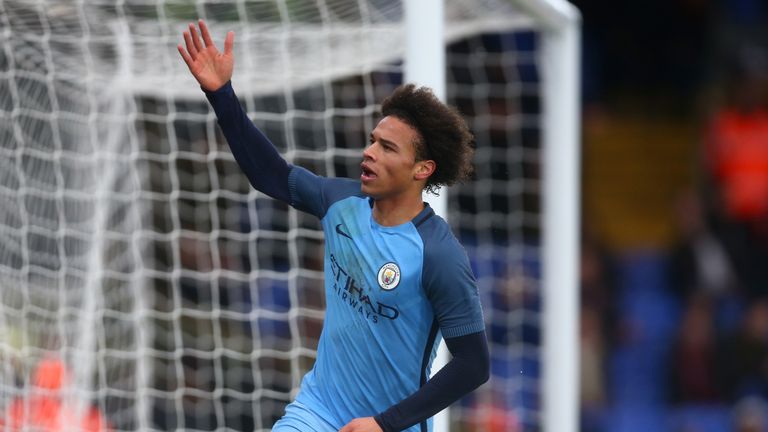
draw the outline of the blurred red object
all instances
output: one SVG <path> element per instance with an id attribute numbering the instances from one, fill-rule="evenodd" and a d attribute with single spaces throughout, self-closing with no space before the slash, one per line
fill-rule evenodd
<path id="1" fill-rule="evenodd" d="M 68 380 L 67 368 L 61 360 L 52 358 L 42 360 L 38 365 L 33 376 L 33 386 L 28 397 L 15 399 L 7 409 L 4 417 L 0 419 L 0 432 L 7 432 L 25 429 L 31 429 L 42 432 L 56 432 L 75 429 L 86 432 L 107 432 L 112 430 L 108 423 L 97 409 L 89 406 L 82 415 L 78 416 L 76 407 L 67 404 L 62 400 L 61 391 Z"/>

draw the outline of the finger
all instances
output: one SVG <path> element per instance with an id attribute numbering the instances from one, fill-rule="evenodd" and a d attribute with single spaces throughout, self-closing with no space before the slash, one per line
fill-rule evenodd
<path id="1" fill-rule="evenodd" d="M 190 69 L 192 66 L 193 60 L 180 43 L 177 47 L 179 52 L 187 65 Z"/>
<path id="2" fill-rule="evenodd" d="M 224 53 L 227 54 L 231 54 L 233 49 L 234 37 L 235 36 L 234 32 L 230 31 L 229 31 L 226 36 L 224 47 Z"/>
<path id="3" fill-rule="evenodd" d="M 183 33 L 187 51 L 192 59 L 195 59 L 197 56 L 197 50 L 192 40 L 190 33 L 186 31 Z"/>
<path id="4" fill-rule="evenodd" d="M 204 48 L 201 41 L 196 28 L 194 24 L 190 24 L 190 32 L 191 38 L 197 51 L 203 51 Z"/>
<path id="5" fill-rule="evenodd" d="M 215 46 L 213 42 L 208 29 L 206 25 L 202 19 L 201 18 L 198 22 L 199 28 L 200 26 L 200 30 L 205 46 L 208 47 Z"/>

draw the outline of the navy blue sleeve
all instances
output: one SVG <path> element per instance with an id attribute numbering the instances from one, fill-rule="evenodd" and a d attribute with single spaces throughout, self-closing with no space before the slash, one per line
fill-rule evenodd
<path id="1" fill-rule="evenodd" d="M 433 216 L 421 224 L 418 229 L 424 243 L 424 261 L 422 277 L 422 283 L 444 338 L 452 338 L 485 330 L 485 325 L 476 280 L 470 266 L 469 260 L 464 249 L 452 233 L 447 223 L 438 216 Z"/>
<path id="2" fill-rule="evenodd" d="M 377 422 L 384 432 L 391 432 L 400 431 L 413 425 L 426 420 L 487 381 L 489 376 L 489 354 L 485 331 L 457 337 L 445 339 L 446 344 L 453 357 L 441 370 L 420 389 L 402 401 L 374 417 Z"/>
<path id="3" fill-rule="evenodd" d="M 332 204 L 349 196 L 362 196 L 360 182 L 351 179 L 341 178 L 328 178 L 317 175 L 301 167 L 294 166 L 290 172 L 288 181 L 291 200 L 289 204 L 297 209 L 314 215 L 322 219 Z"/>
<path id="4" fill-rule="evenodd" d="M 242 108 L 235 94 L 230 81 L 216 91 L 210 92 L 204 91 L 217 116 L 218 123 L 238 164 L 254 188 L 274 198 L 290 204 L 290 197 L 288 183 L 288 178 L 291 167 L 282 157 L 271 142 L 253 123 Z"/>

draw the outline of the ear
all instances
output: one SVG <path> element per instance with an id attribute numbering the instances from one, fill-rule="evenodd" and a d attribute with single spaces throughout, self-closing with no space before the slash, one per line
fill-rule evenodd
<path id="1" fill-rule="evenodd" d="M 436 169 L 436 163 L 432 160 L 424 160 L 416 163 L 414 174 L 414 178 L 417 180 L 425 180 L 429 177 L 434 173 Z"/>

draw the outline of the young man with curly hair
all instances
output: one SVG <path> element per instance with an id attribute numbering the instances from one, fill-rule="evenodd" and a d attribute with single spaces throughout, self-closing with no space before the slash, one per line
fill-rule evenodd
<path id="1" fill-rule="evenodd" d="M 193 23 L 184 34 L 185 43 L 177 49 L 205 92 L 238 164 L 257 190 L 320 218 L 326 237 L 324 265 L 327 310 L 314 367 L 304 376 L 297 398 L 286 407 L 285 415 L 273 426 L 273 431 L 363 432 L 372 431 L 430 431 L 432 416 L 489 379 L 489 359 L 483 319 L 476 284 L 466 254 L 446 223 L 422 200 L 422 194 L 466 179 L 471 174 L 472 136 L 458 112 L 439 101 L 430 90 L 409 85 L 399 87 L 382 104 L 383 117 L 370 134 L 370 142 L 363 152 L 360 179 L 335 179 L 320 177 L 303 168 L 288 164 L 264 135 L 254 126 L 240 105 L 231 86 L 233 33 L 227 33 L 223 53 L 217 50 L 203 21 L 198 22 L 202 39 Z M 429 373 L 441 336 L 454 358 L 430 380 Z"/>

